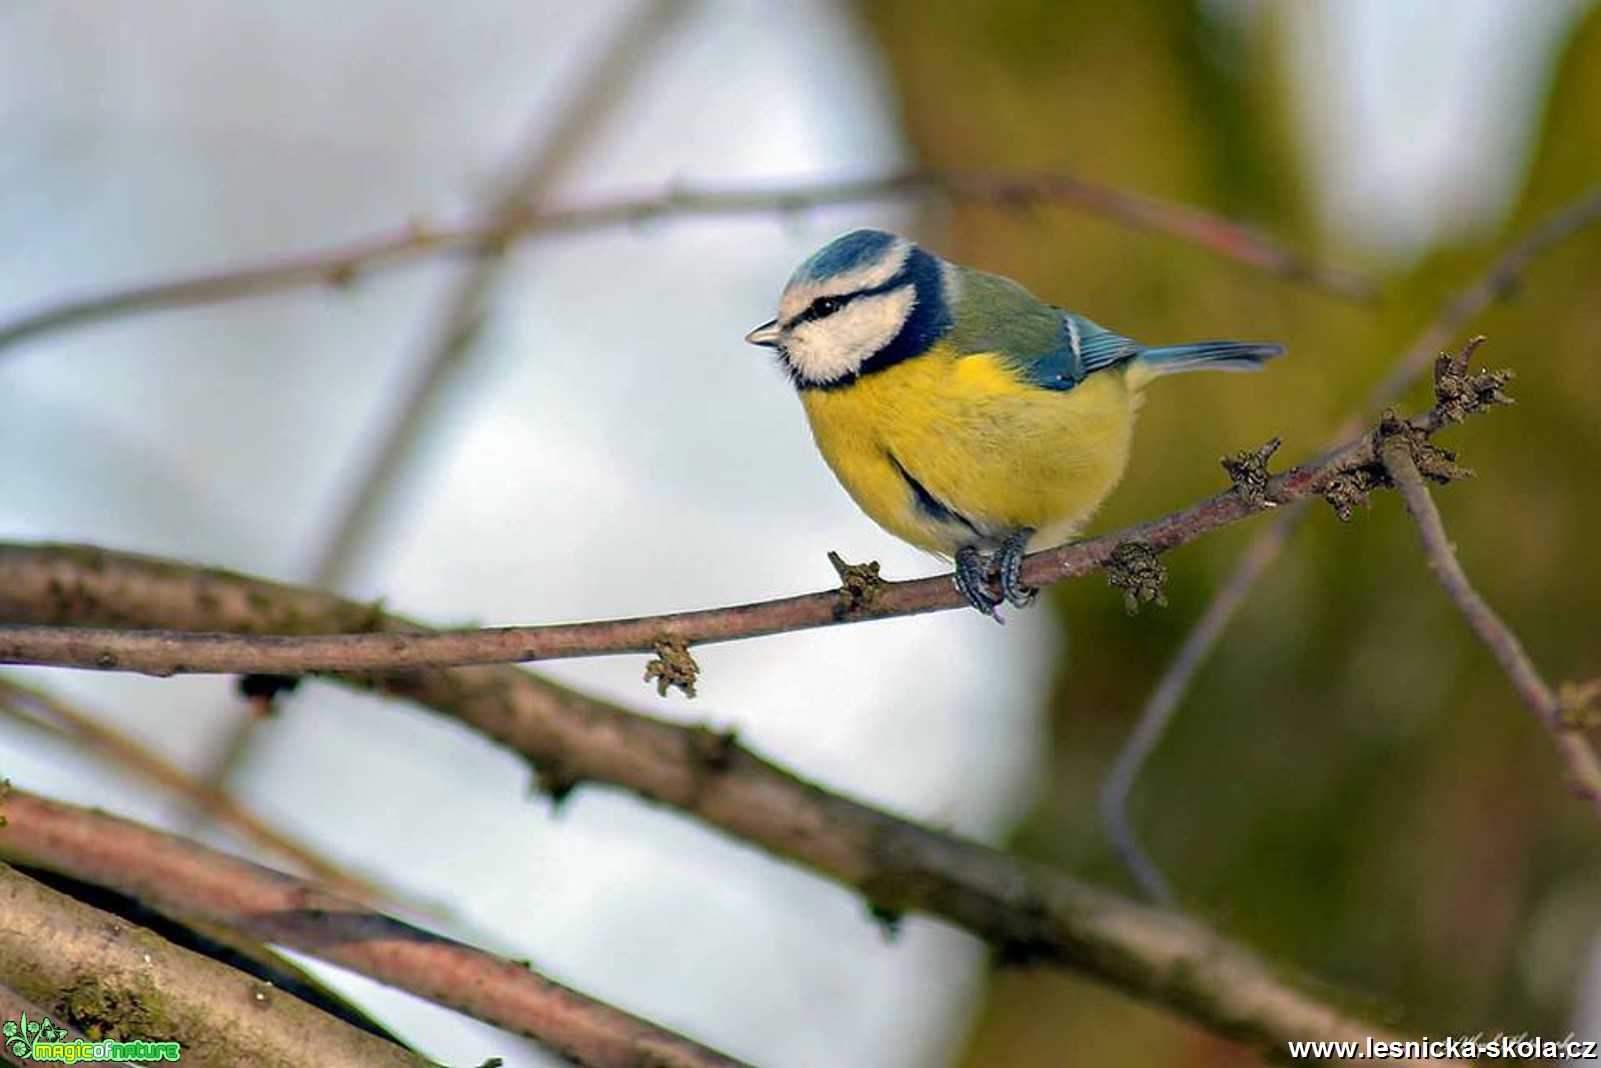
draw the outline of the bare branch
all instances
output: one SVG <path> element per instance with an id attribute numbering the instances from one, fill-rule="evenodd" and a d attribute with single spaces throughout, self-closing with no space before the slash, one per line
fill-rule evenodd
<path id="1" fill-rule="evenodd" d="M 86 751 L 106 758 L 130 773 L 213 811 L 219 823 L 239 838 L 289 860 L 337 892 L 369 904 L 395 904 L 396 898 L 368 881 L 346 871 L 311 847 L 270 826 L 234 799 L 199 782 L 175 764 L 136 739 L 44 691 L 0 675 L 0 710 L 12 711 L 34 724 L 40 714 L 65 738 L 80 745 Z"/>
<path id="2" fill-rule="evenodd" d="M 341 586 L 360 551 L 369 543 L 403 473 L 416 467 L 422 445 L 440 419 L 454 382 L 467 366 L 498 285 L 504 260 L 505 235 L 485 239 L 469 251 L 470 264 L 448 294 L 437 329 L 429 340 L 416 377 L 382 429 L 337 516 L 310 572 L 314 586 L 333 588 Z M 537 204 L 581 155 L 593 134 L 607 123 L 648 65 L 649 55 L 675 26 L 696 9 L 688 0 L 644 0 L 605 46 L 551 130 L 522 145 L 500 175 L 490 199 L 489 217 L 509 218 L 526 205 Z M 257 714 L 235 712 L 235 722 L 200 779 L 213 796 L 227 798 L 230 777 L 242 761 L 263 720 Z M 207 804 L 193 810 L 196 827 L 215 815 Z"/>
<path id="3" fill-rule="evenodd" d="M 1217 255 L 1349 299 L 1370 300 L 1374 287 L 1358 275 L 1317 265 L 1241 226 L 1189 206 L 1106 187 L 1069 174 L 1011 175 L 909 171 L 884 176 L 832 182 L 814 180 L 762 187 L 674 187 L 661 192 L 562 206 L 539 206 L 440 225 L 420 220 L 347 243 L 225 270 L 203 272 L 98 292 L 45 305 L 0 323 L 0 352 L 54 332 L 160 310 L 209 305 L 305 287 L 343 287 L 364 276 L 440 255 L 470 256 L 486 246 L 502 248 L 533 237 L 641 224 L 659 219 L 789 214 L 836 205 L 899 200 L 949 199 L 1008 208 L 1063 206 L 1089 212 L 1132 228 L 1160 233 L 1198 245 Z"/>
<path id="4" fill-rule="evenodd" d="M 215 923 L 265 942 L 294 948 L 520 1035 L 536 1039 L 580 1065 L 596 1068 L 631 1068 L 643 1064 L 690 1068 L 732 1068 L 740 1062 L 554 982 L 527 967 L 411 926 L 301 880 L 128 821 L 13 790 L 2 805 L 7 824 L 0 834 L 0 849 L 14 859 L 125 893 L 174 918 Z M 332 1056 L 316 1063 L 343 1063 Z"/>
<path id="5" fill-rule="evenodd" d="M 1111 841 L 1145 893 L 1155 901 L 1172 901 L 1172 894 L 1156 865 L 1140 846 L 1128 814 L 1128 803 L 1134 782 L 1172 720 L 1200 670 L 1304 516 L 1304 505 L 1291 505 L 1256 536 L 1188 634 L 1152 692 L 1101 791 L 1102 822 Z M 1363 407 L 1349 414 L 1330 437 L 1334 443 L 1352 436 L 1426 374 L 1435 358 L 1470 322 L 1516 287 L 1530 267 L 1543 255 L 1573 235 L 1601 221 L 1601 187 L 1594 187 L 1524 233 L 1465 288 L 1451 298 L 1373 388 Z"/>
<path id="6" fill-rule="evenodd" d="M 1430 569 L 1471 628 L 1491 652 L 1521 698 L 1554 737 L 1574 788 L 1584 798 L 1597 818 L 1601 820 L 1601 761 L 1583 730 L 1566 721 L 1557 693 L 1545 682 L 1515 634 L 1473 588 L 1461 566 L 1434 501 L 1420 472 L 1414 444 L 1404 433 L 1387 437 L 1381 448 L 1381 459 L 1401 494 L 1408 513 L 1416 525 Z"/>
<path id="7" fill-rule="evenodd" d="M 1154 690 L 1101 787 L 1099 798 L 1102 826 L 1143 893 L 1158 904 L 1171 905 L 1176 899 L 1160 870 L 1139 845 L 1128 816 L 1127 806 L 1133 785 L 1153 750 L 1163 737 L 1195 675 L 1260 576 L 1283 548 L 1290 527 L 1281 516 L 1250 544 L 1229 580 L 1208 604 Z M 1306 505 L 1290 505 L 1296 513 Z"/>
<path id="8" fill-rule="evenodd" d="M 401 472 L 414 465 L 419 442 L 436 419 L 448 383 L 462 368 L 473 348 L 499 280 L 509 233 L 488 233 L 466 251 L 472 261 L 449 293 L 436 331 L 429 340 L 418 377 L 373 450 L 371 466 L 356 480 L 356 489 L 332 527 L 332 535 L 312 572 L 315 586 L 334 586 L 344 577 L 358 549 L 368 543 L 385 498 Z M 696 9 L 684 0 L 644 0 L 585 74 L 572 104 L 560 110 L 556 128 L 519 149 L 496 183 L 487 214 L 496 219 L 515 219 L 524 205 L 540 205 L 551 187 L 577 160 L 596 131 L 608 122 L 648 65 L 649 55 L 679 22 Z"/>
<path id="9" fill-rule="evenodd" d="M 0 864 L 0 963 L 0 981 L 50 1012 L 52 1020 L 93 1033 L 131 1023 L 140 1033 L 128 1037 L 181 1043 L 183 1059 L 205 1064 L 248 1064 L 271 1068 L 297 1068 L 309 1064 L 338 1064 L 361 1068 L 413 1068 L 430 1063 L 393 1043 L 360 1030 L 266 984 L 48 888 Z M 0 828 L 0 848 L 7 844 L 14 830 Z"/>
<path id="10" fill-rule="evenodd" d="M 599 622 L 410 633 L 234 634 L 0 624 L 0 663 L 36 664 L 155 674 L 360 672 L 534 661 L 653 650 L 666 638 L 685 645 L 734 640 L 816 627 L 957 608 L 966 604 L 947 576 L 879 584 L 872 600 L 847 607 L 835 590 L 739 606 Z M 1184 510 L 1113 533 L 1034 554 L 1024 561 L 1023 580 L 1038 588 L 1105 569 L 1123 545 L 1136 542 L 1155 552 L 1170 550 L 1261 511 L 1317 496 L 1331 477 L 1376 463 L 1373 440 L 1365 434 L 1319 459 L 1268 479 L 1257 494 L 1227 490 Z M 1432 433 L 1443 424 L 1432 411 L 1412 421 L 1421 433 Z"/>
<path id="11" fill-rule="evenodd" d="M 875 909 L 888 913 L 918 911 L 945 919 L 996 945 L 1007 958 L 1052 961 L 1099 979 L 1135 997 L 1161 1004 L 1209 1029 L 1266 1048 L 1291 1039 L 1349 1039 L 1375 1032 L 1373 1025 L 1330 1004 L 1309 985 L 1187 919 L 1141 906 L 974 842 L 931 830 L 823 789 L 759 757 L 729 733 L 665 722 L 575 692 L 513 667 L 476 668 L 335 676 L 332 681 L 393 694 L 459 720 L 531 761 L 543 790 L 558 800 L 584 782 L 611 784 L 684 813 L 863 894 Z M 0 617 L 40 622 L 222 630 L 313 628 L 416 633 L 420 624 L 327 594 L 143 557 L 71 548 L 0 547 Z"/>

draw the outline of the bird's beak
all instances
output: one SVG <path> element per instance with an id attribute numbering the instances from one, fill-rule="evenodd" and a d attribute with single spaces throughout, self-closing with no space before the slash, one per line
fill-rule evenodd
<path id="1" fill-rule="evenodd" d="M 777 348 L 781 333 L 776 319 L 764 324 L 749 332 L 745 337 L 746 342 L 756 345 Z"/>

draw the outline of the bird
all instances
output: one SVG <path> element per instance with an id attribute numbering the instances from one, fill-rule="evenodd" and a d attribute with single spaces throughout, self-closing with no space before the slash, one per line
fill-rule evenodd
<path id="1" fill-rule="evenodd" d="M 1285 351 L 1276 343 L 1207 341 L 1149 347 L 1040 299 L 1010 278 L 944 260 L 903 236 L 877 229 L 856 229 L 826 244 L 797 267 L 780 294 L 777 316 L 746 334 L 746 342 L 772 349 L 799 396 L 819 452 L 852 499 L 877 524 L 905 541 L 954 563 L 953 582 L 971 607 L 999 621 L 1002 602 L 1024 609 L 1038 594 L 1020 579 L 1024 554 L 1063 544 L 1076 535 L 1124 476 L 1143 390 L 1154 377 L 1195 370 L 1254 370 Z"/>

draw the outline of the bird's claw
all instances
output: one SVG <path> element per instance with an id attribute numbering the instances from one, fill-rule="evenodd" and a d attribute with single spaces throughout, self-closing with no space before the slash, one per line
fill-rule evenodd
<path id="1" fill-rule="evenodd" d="M 954 579 L 957 588 L 975 609 L 997 621 L 1003 622 L 996 610 L 1003 601 L 1018 609 L 1029 607 L 1037 598 L 1038 590 L 1024 585 L 1021 579 L 1022 563 L 1028 542 L 1035 531 L 1023 529 L 1008 536 L 996 552 L 987 558 L 974 546 L 963 547 L 956 553 Z"/>
<path id="2" fill-rule="evenodd" d="M 991 583 L 991 570 L 990 563 L 975 546 L 966 546 L 958 550 L 955 557 L 954 584 L 973 608 L 1001 623 L 996 609 L 1003 599 L 993 591 Z"/>
<path id="3" fill-rule="evenodd" d="M 1037 598 L 1038 590 L 1023 584 L 1021 580 L 1022 565 L 1028 543 L 1035 531 L 1025 528 L 1015 532 L 1004 541 L 994 560 L 1002 593 L 1008 604 L 1020 609 L 1029 607 Z"/>

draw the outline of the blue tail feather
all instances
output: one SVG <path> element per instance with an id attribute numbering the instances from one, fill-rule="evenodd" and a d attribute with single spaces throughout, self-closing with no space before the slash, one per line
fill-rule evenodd
<path id="1" fill-rule="evenodd" d="M 1225 341 L 1206 341 L 1193 343 L 1144 349 L 1136 358 L 1151 374 L 1156 375 L 1197 370 L 1249 371 L 1258 369 L 1266 361 L 1283 355 L 1284 349 L 1281 344 Z"/>

